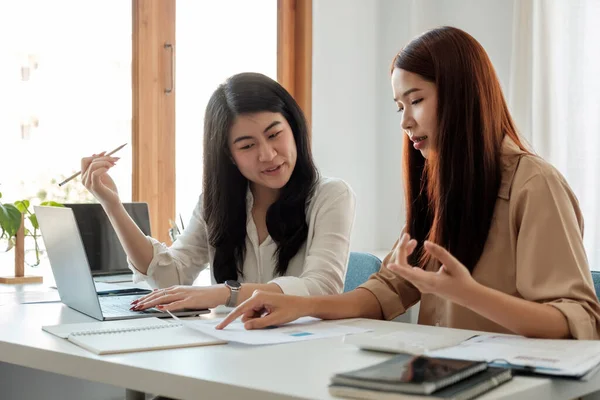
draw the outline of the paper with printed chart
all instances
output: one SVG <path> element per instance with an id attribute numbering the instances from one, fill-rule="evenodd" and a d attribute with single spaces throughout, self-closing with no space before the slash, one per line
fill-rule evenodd
<path id="1" fill-rule="evenodd" d="M 174 317 L 180 322 L 187 327 L 222 340 L 252 345 L 259 345 L 276 344 L 334 337 L 339 337 L 350 334 L 363 333 L 371 330 L 353 326 L 340 324 L 309 317 L 304 317 L 290 323 L 275 327 L 271 327 L 264 329 L 246 330 L 243 324 L 239 319 L 233 322 L 221 331 L 214 328 L 223 318 L 207 320 L 184 320 Z"/>
<path id="2" fill-rule="evenodd" d="M 512 366 L 526 368 L 536 373 L 581 378 L 592 370 L 596 369 L 600 363 L 600 341 L 596 340 L 533 339 L 520 336 L 504 335 L 480 335 L 463 342 L 458 345 L 426 353 L 428 356 L 447 358 L 456 358 L 470 360 L 484 360 L 490 363 L 501 365 L 508 364 Z"/>

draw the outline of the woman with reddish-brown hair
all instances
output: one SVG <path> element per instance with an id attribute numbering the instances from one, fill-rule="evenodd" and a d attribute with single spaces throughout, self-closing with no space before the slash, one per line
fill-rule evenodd
<path id="1" fill-rule="evenodd" d="M 222 328 L 242 314 L 248 330 L 283 323 L 308 315 L 325 319 L 360 317 L 392 320 L 420 300 L 419 323 L 423 324 L 495 332 L 520 334 L 528 337 L 599 339 L 600 310 L 582 241 L 583 220 L 577 200 L 565 179 L 555 168 L 528 150 L 519 137 L 492 65 L 483 47 L 466 32 L 452 27 L 442 27 L 427 32 L 414 39 L 394 58 L 391 70 L 393 96 L 401 116 L 401 127 L 405 134 L 403 150 L 406 226 L 391 252 L 384 260 L 380 271 L 357 289 L 341 295 L 306 297 L 257 292 L 228 316 L 218 327 Z"/>

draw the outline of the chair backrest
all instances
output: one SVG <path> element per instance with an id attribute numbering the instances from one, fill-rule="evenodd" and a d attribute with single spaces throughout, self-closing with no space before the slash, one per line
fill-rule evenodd
<path id="1" fill-rule="evenodd" d="M 591 272 L 595 289 L 597 297 L 600 299 L 600 271 L 593 271 Z"/>
<path id="2" fill-rule="evenodd" d="M 377 257 L 369 253 L 351 252 L 350 254 L 347 271 L 344 284 L 344 293 L 353 290 L 367 280 L 370 275 L 379 271 L 382 261 Z"/>

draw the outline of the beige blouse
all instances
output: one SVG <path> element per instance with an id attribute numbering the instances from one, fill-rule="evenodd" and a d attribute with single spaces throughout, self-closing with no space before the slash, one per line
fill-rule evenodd
<path id="1" fill-rule="evenodd" d="M 502 178 L 490 231 L 481 256 L 473 272 L 473 278 L 483 285 L 520 298 L 553 306 L 563 313 L 567 319 L 572 337 L 579 339 L 599 339 L 600 323 L 600 305 L 597 299 L 583 244 L 583 218 L 576 198 L 562 175 L 553 167 L 539 157 L 523 153 L 511 139 L 506 136 L 502 148 Z M 380 303 L 384 318 L 390 320 L 401 314 L 420 300 L 419 324 L 505 333 L 510 333 L 506 328 L 468 309 L 432 294 L 421 294 L 413 285 L 386 268 L 397 246 L 397 241 L 391 253 L 386 256 L 379 272 L 374 274 L 361 287 L 370 290 Z M 437 270 L 439 263 L 430 263 L 426 270 Z"/>

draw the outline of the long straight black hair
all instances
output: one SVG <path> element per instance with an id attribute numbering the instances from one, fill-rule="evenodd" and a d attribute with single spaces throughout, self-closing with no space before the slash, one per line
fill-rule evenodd
<path id="1" fill-rule="evenodd" d="M 297 149 L 297 160 L 289 181 L 281 190 L 280 196 L 268 209 L 266 219 L 268 232 L 277 245 L 275 274 L 282 276 L 286 273 L 290 260 L 294 257 L 307 238 L 306 206 L 312 195 L 319 176 L 310 151 L 308 126 L 304 114 L 295 100 L 280 84 L 266 76 L 258 73 L 241 73 L 231 77 L 218 87 L 209 100 L 204 118 L 204 143 L 203 214 L 207 227 L 209 243 L 216 249 L 212 266 L 214 278 L 218 283 L 243 276 L 243 264 L 245 256 L 246 226 L 247 221 L 246 198 L 249 183 L 233 162 L 228 143 L 230 130 L 236 118 L 241 115 L 262 112 L 280 113 L 287 121 L 291 128 Z"/>

